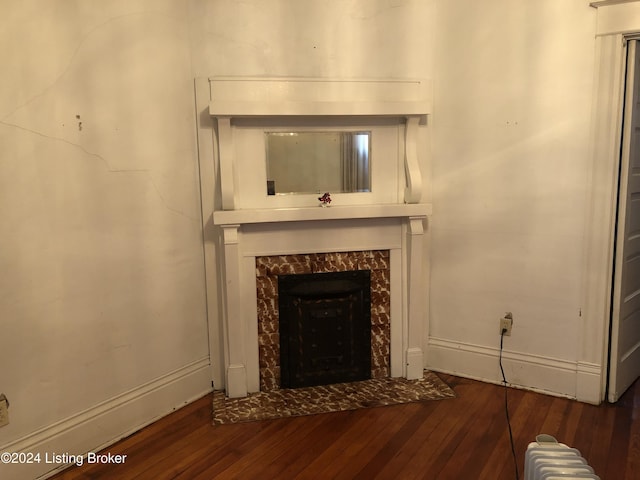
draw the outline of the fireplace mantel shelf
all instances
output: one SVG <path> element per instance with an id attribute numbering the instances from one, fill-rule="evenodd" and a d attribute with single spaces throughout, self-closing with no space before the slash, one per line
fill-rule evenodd
<path id="1" fill-rule="evenodd" d="M 315 207 L 260 209 L 220 210 L 213 213 L 213 221 L 215 225 L 235 225 L 280 222 L 362 219 L 375 218 L 406 217 L 425 217 L 431 214 L 432 209 L 431 204 L 380 204 L 378 205 L 363 205 Z"/>

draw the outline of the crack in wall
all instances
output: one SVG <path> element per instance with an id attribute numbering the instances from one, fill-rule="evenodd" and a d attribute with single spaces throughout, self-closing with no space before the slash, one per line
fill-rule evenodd
<path id="1" fill-rule="evenodd" d="M 63 70 L 56 76 L 52 82 L 38 93 L 32 96 L 30 99 L 14 108 L 2 117 L 2 120 L 5 120 L 18 111 L 24 108 L 45 95 L 58 84 L 59 81 L 67 74 L 74 62 L 74 61 L 87 39 L 106 26 L 116 21 L 123 20 L 121 19 L 141 15 L 147 15 L 154 14 L 163 15 L 169 18 L 174 18 L 161 12 L 150 12 L 135 12 L 113 17 L 94 27 L 80 38 L 76 47 Z"/>
<path id="2" fill-rule="evenodd" d="M 99 159 L 108 173 L 129 174 L 144 174 L 147 179 L 155 191 L 158 197 L 166 209 L 185 218 L 195 222 L 200 222 L 200 218 L 191 216 L 180 210 L 174 208 L 169 205 L 160 190 L 158 186 L 152 177 L 151 172 L 147 169 L 116 169 L 112 168 L 107 159 L 99 154 L 88 150 L 80 144 L 62 138 L 49 135 L 43 133 L 23 126 L 0 120 L 0 125 L 11 127 L 33 134 L 46 139 L 63 143 L 80 150 L 87 155 Z"/>
<path id="3" fill-rule="evenodd" d="M 23 131 L 34 134 L 40 137 L 51 140 L 61 142 L 79 149 L 88 155 L 99 159 L 104 165 L 107 172 L 112 173 L 134 173 L 149 172 L 145 169 L 116 169 L 112 168 L 106 159 L 99 154 L 89 151 L 83 146 L 60 137 L 51 136 L 35 130 L 16 124 L 0 120 L 0 124 L 10 127 L 16 128 Z"/>

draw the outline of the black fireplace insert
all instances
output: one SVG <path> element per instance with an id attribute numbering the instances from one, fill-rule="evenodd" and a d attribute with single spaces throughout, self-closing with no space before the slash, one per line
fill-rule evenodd
<path id="1" fill-rule="evenodd" d="M 294 388 L 371 379 L 371 289 L 370 270 L 288 275 L 278 275 L 281 388 Z"/>

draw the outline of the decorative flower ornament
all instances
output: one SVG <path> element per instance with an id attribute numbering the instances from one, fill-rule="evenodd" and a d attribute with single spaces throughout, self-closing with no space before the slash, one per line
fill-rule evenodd
<path id="1" fill-rule="evenodd" d="M 321 207 L 328 207 L 331 202 L 330 192 L 326 192 L 320 197 L 318 197 L 318 199 L 321 203 L 320 204 Z"/>

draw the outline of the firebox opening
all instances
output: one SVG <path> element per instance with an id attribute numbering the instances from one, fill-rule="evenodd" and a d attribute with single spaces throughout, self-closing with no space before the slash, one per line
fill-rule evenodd
<path id="1" fill-rule="evenodd" d="M 353 270 L 355 271 L 286 275 L 278 275 L 281 384 L 281 388 L 294 388 L 371 379 L 371 270 Z"/>

